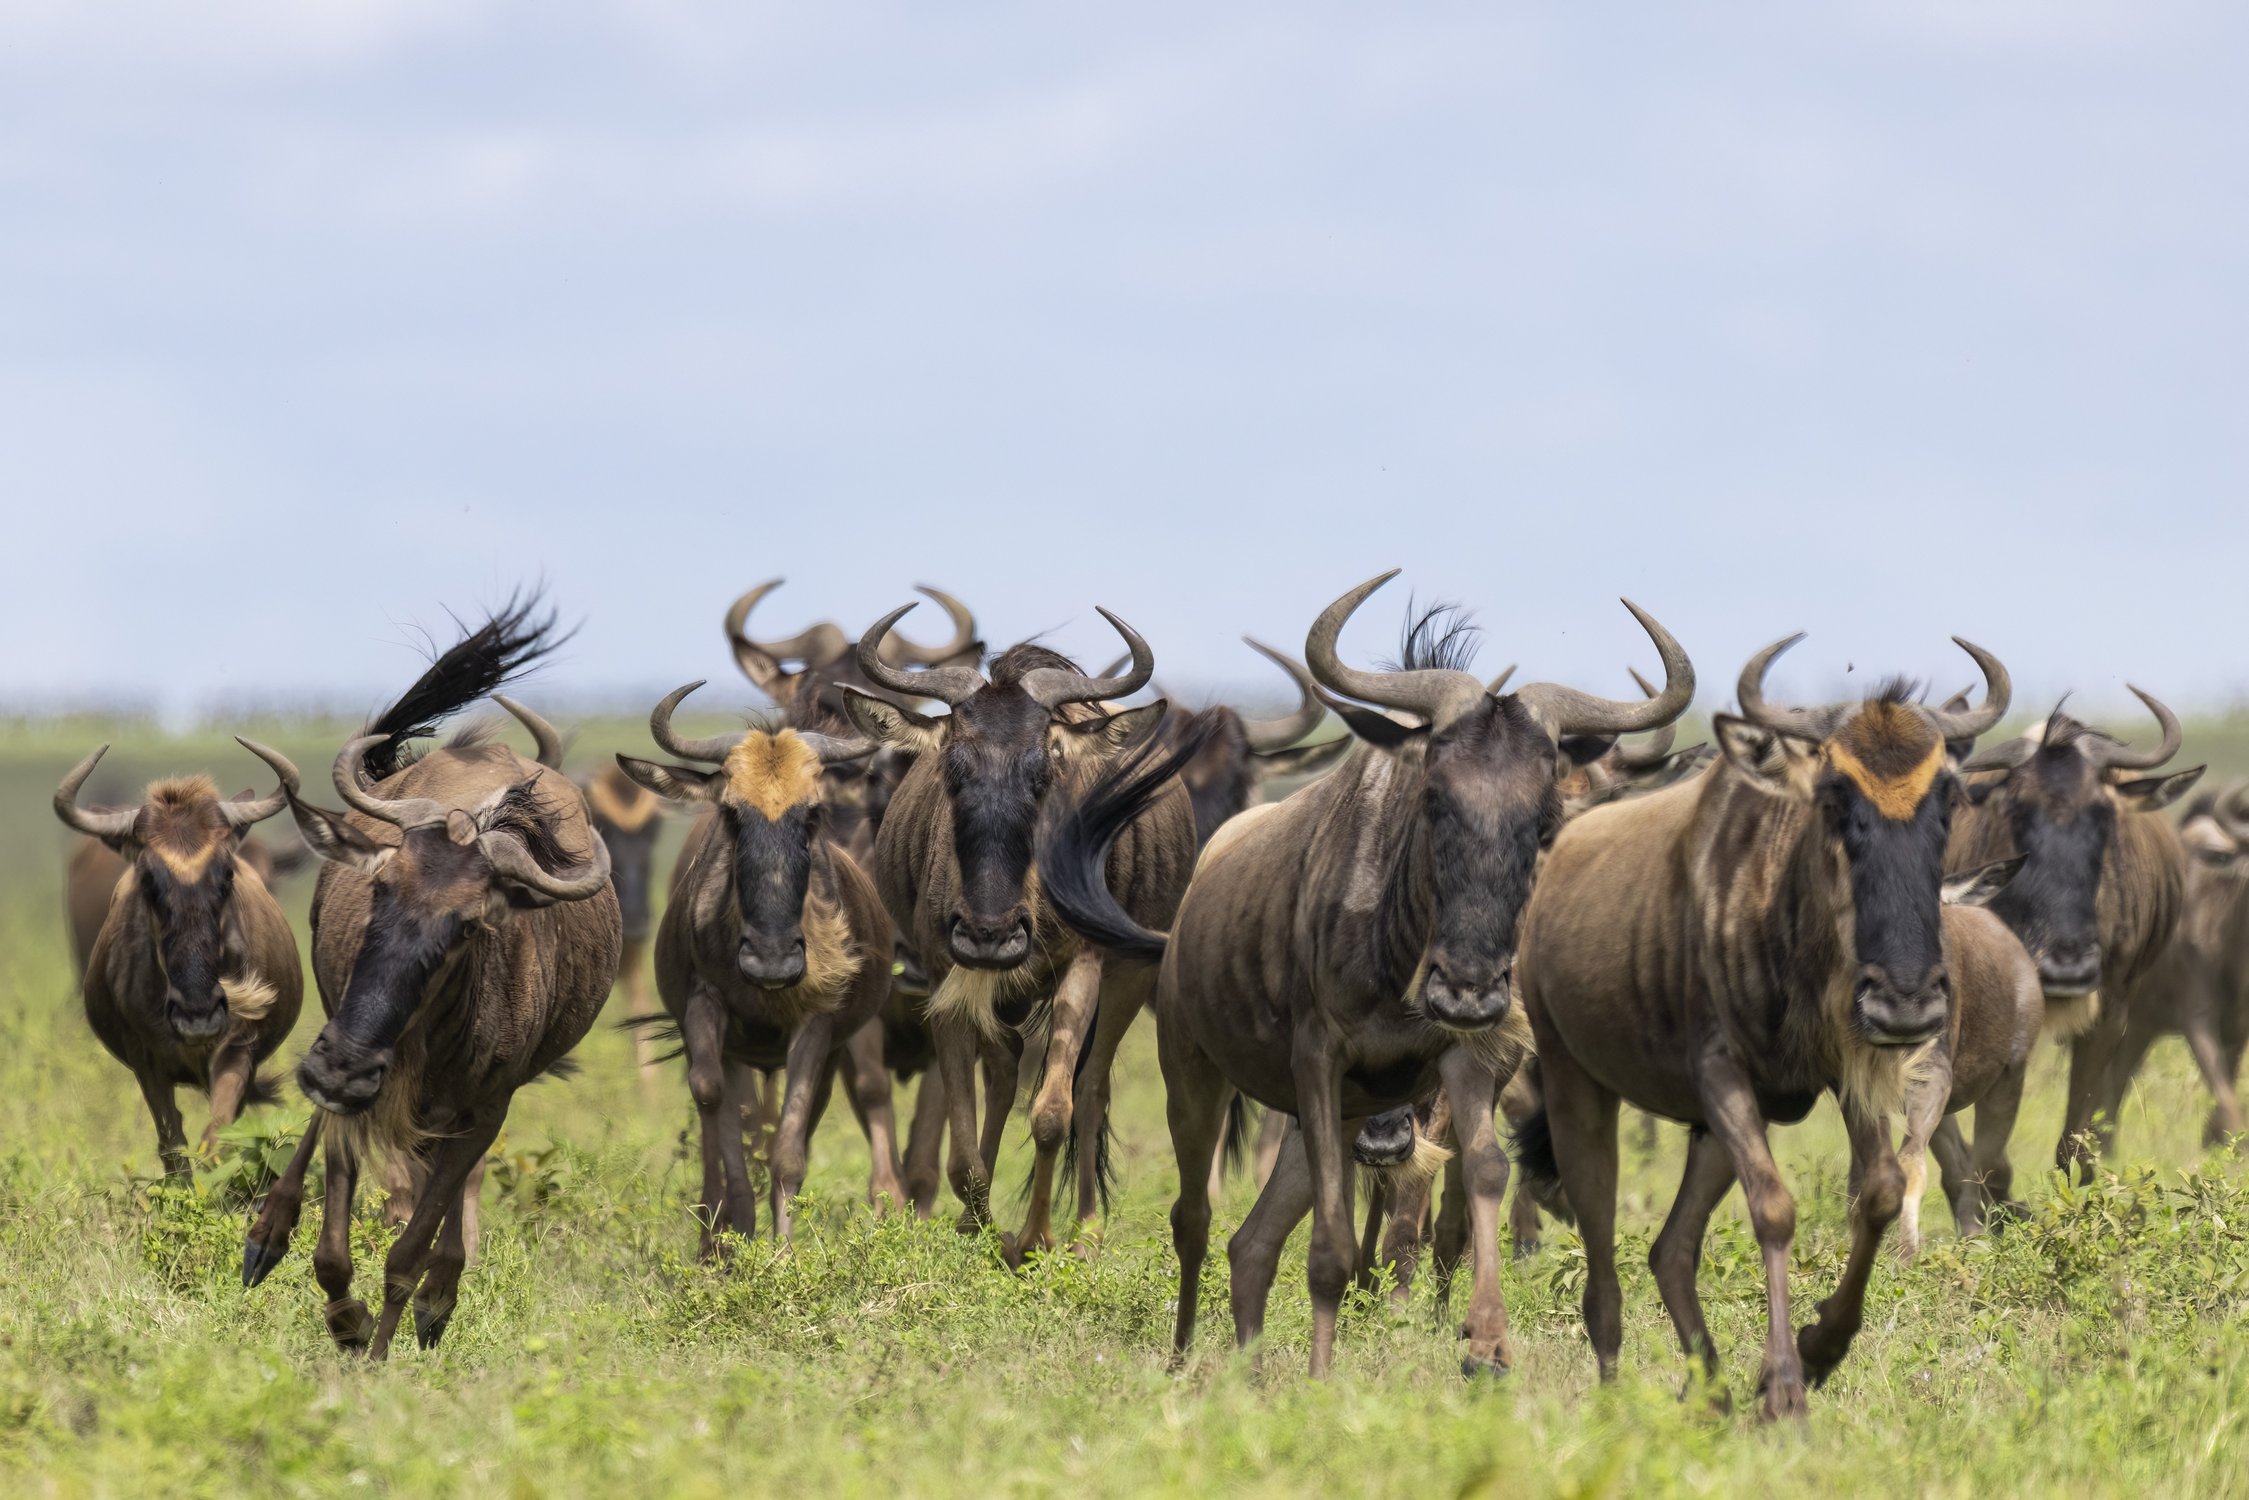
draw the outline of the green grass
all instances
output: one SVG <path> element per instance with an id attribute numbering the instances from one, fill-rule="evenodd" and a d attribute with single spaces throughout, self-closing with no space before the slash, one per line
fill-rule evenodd
<path id="1" fill-rule="evenodd" d="M 689 1107 L 676 1067 L 645 1094 L 623 1038 L 605 1026 L 581 1048 L 582 1076 L 520 1095 L 487 1196 L 484 1250 L 439 1353 L 402 1345 L 381 1369 L 343 1359 L 326 1342 L 309 1266 L 316 1202 L 285 1265 L 255 1292 L 238 1285 L 243 1212 L 224 1197 L 156 1189 L 153 1137 L 130 1078 L 93 1043 L 72 997 L 57 898 L 61 849 L 44 798 L 79 745 L 22 733 L 0 738 L 0 828 L 12 853 L 0 876 L 0 1490 L 13 1494 L 976 1494 L 1620 1495 L 1824 1490 L 1916 1495 L 2249 1493 L 2249 1165 L 2198 1149 L 2205 1102 L 2181 1048 L 2161 1046 L 2127 1108 L 2116 1175 L 2073 1193 L 2045 1174 L 2060 1116 L 2058 1056 L 2041 1053 L 2013 1153 L 2033 1218 L 1999 1241 L 1958 1243 L 1932 1189 L 1930 1251 L 1910 1270 L 1886 1260 L 1874 1279 L 1865 1334 L 1800 1433 L 1759 1427 L 1752 1392 L 1763 1309 L 1757 1255 L 1733 1200 L 1715 1227 L 1702 1280 L 1736 1414 L 1677 1397 L 1686 1372 L 1640 1258 L 1671 1194 L 1681 1136 L 1666 1128 L 1651 1156 L 1628 1144 L 1623 1205 L 1626 1324 L 1623 1379 L 1597 1389 L 1575 1309 L 1583 1262 L 1566 1230 L 1505 1276 L 1520 1365 L 1506 1381 L 1469 1384 L 1427 1278 L 1403 1313 L 1372 1301 L 1348 1309 L 1334 1380 L 1308 1383 L 1301 1237 L 1276 1286 L 1262 1380 L 1231 1349 L 1222 1255 L 1213 1257 L 1198 1348 L 1183 1373 L 1165 1368 L 1174 1272 L 1165 1220 L 1174 1183 L 1148 1026 L 1127 1046 L 1119 1089 L 1124 1191 L 1091 1257 L 1055 1256 L 1010 1274 L 990 1242 L 864 1208 L 864 1148 L 840 1109 L 818 1143 L 794 1253 L 756 1242 L 727 1271 L 696 1265 Z M 1826 1107 L 1776 1141 L 1801 1206 L 1795 1288 L 1803 1311 L 1834 1282 L 1844 1251 L 1841 1130 Z M 239 786 L 253 767 L 223 738 L 120 747 L 133 772 L 207 766 Z M 383 1232 L 370 1191 L 354 1229 L 362 1291 L 379 1286 Z M 1004 1219 L 1028 1154 L 1017 1124 L 1002 1169 Z M 312 773 L 331 742 L 314 730 L 279 739 Z M 1249 1206 L 1239 1185 L 1219 1210 L 1222 1236 Z M 267 1129 L 294 1128 L 294 1104 L 265 1113 Z M 312 1004 L 289 1058 L 319 1024 Z M 282 893 L 300 916 L 309 881 Z"/>

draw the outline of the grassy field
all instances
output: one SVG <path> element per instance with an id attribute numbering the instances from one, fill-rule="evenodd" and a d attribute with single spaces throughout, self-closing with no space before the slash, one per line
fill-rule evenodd
<path id="1" fill-rule="evenodd" d="M 2059 1126 L 2060 1057 L 2040 1056 L 2013 1151 L 2032 1218 L 1999 1241 L 1957 1242 L 1932 1186 L 1932 1246 L 1916 1266 L 1876 1273 L 1865 1334 L 1801 1432 L 1760 1428 L 1751 1397 L 1763 1309 L 1756 1251 L 1734 1200 L 1719 1215 L 1702 1278 L 1736 1413 L 1677 1398 L 1686 1371 L 1640 1259 L 1670 1197 L 1683 1137 L 1667 1127 L 1651 1154 L 1628 1145 L 1623 1222 L 1626 1326 L 1623 1379 L 1598 1390 L 1575 1310 L 1583 1263 L 1567 1230 L 1505 1275 L 1521 1361 L 1511 1378 L 1469 1384 L 1426 1276 L 1404 1312 L 1372 1299 L 1348 1309 L 1335 1379 L 1315 1386 L 1301 1376 L 1309 1325 L 1299 1243 L 1276 1288 L 1262 1380 L 1233 1352 L 1217 1255 L 1198 1349 L 1181 1373 L 1165 1367 L 1174 1272 L 1165 1220 L 1174 1182 L 1148 1025 L 1120 1064 L 1121 1198 L 1090 1256 L 1054 1256 L 1010 1274 L 990 1240 L 957 1236 L 949 1220 L 878 1219 L 864 1206 L 865 1150 L 840 1109 L 819 1141 L 793 1254 L 758 1242 L 725 1271 L 696 1264 L 689 1104 L 676 1068 L 644 1088 L 623 1037 L 604 1026 L 581 1048 L 582 1074 L 520 1095 L 487 1190 L 484 1248 L 440 1352 L 402 1345 L 384 1368 L 346 1361 L 326 1341 L 308 1261 L 317 1201 L 286 1264 L 253 1293 L 238 1285 L 243 1213 L 215 1181 L 192 1193 L 156 1187 L 153 1135 L 129 1076 L 97 1048 L 76 1006 L 59 912 L 63 838 L 45 803 L 59 772 L 100 734 L 76 727 L 0 733 L 0 1487 L 12 1494 L 1070 1494 L 1609 1495 L 1847 1491 L 1907 1495 L 2249 1494 L 2249 1163 L 2198 1149 L 2205 1101 L 2182 1049 L 2160 1047 L 2128 1107 L 2115 1175 L 2071 1191 L 2043 1172 Z M 1826 1106 L 1776 1143 L 1801 1205 L 1795 1288 L 1805 1310 L 1838 1275 L 1845 1246 L 1841 1130 Z M 121 746 L 119 783 L 159 770 L 210 768 L 230 791 L 265 775 L 221 735 Z M 2190 752 L 2249 770 L 2249 727 L 2238 721 L 2190 734 Z M 339 735 L 314 728 L 270 731 L 318 784 Z M 362 1288 L 378 1287 L 385 1233 L 367 1192 L 355 1230 Z M 1029 1156 L 1018 1124 L 1001 1171 L 1011 1190 Z M 638 743 L 621 724 L 588 730 L 584 749 Z M 1238 1184 L 1219 1209 L 1222 1236 L 1251 1201 Z M 301 1104 L 263 1111 L 264 1130 L 294 1130 Z M 290 1060 L 319 1026 L 310 1000 Z M 309 879 L 282 891 L 301 918 Z"/>

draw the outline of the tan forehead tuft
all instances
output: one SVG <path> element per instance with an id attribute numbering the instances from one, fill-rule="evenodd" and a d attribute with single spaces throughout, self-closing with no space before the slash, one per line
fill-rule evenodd
<path id="1" fill-rule="evenodd" d="M 1944 745 L 1927 719 L 1907 704 L 1878 701 L 1867 704 L 1840 727 L 1826 745 L 1825 758 L 1831 767 L 1854 783 L 1883 817 L 1899 822 L 1912 818 L 1944 766 Z"/>
<path id="2" fill-rule="evenodd" d="M 218 852 L 229 844 L 231 833 L 218 811 L 221 795 L 210 777 L 198 775 L 160 781 L 150 785 L 136 832 L 145 850 L 164 864 L 179 879 L 191 882 L 200 878 Z"/>
<path id="3" fill-rule="evenodd" d="M 729 798 L 775 822 L 791 808 L 819 800 L 821 763 L 817 755 L 791 730 L 774 734 L 753 730 L 729 754 L 724 766 Z"/>

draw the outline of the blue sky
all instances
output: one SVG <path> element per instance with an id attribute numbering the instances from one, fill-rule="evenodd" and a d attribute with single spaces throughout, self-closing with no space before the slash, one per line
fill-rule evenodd
<path id="1" fill-rule="evenodd" d="M 1369 658 L 1389 647 L 1406 590 L 1468 603 L 1490 632 L 1484 662 L 1601 688 L 1651 656 L 1615 596 L 1651 607 L 1695 653 L 1712 705 L 1758 644 L 1808 628 L 1785 688 L 1820 692 L 1855 668 L 1969 680 L 1953 632 L 1998 649 L 2029 691 L 2116 702 L 2127 677 L 2185 704 L 2224 704 L 2249 688 L 2242 594 L 2249 448 L 2248 12 L 2031 0 L 1806 6 L 822 6 L 225 0 L 195 7 L 0 0 L 0 640 L 0 702 L 126 693 L 182 709 L 215 697 L 315 692 L 360 704 L 411 675 L 410 631 L 540 574 L 584 626 L 554 691 L 631 694 L 702 674 L 732 680 L 717 621 L 734 592 L 776 573 L 775 631 L 829 616 L 857 628 L 928 578 L 970 598 L 995 642 L 1040 631 L 1096 661 L 1112 651 L 1097 602 L 1139 625 L 1172 682 L 1266 682 L 1243 631 L 1293 648 L 1323 602 L 1380 567 L 1407 569 L 1347 644 Z"/>

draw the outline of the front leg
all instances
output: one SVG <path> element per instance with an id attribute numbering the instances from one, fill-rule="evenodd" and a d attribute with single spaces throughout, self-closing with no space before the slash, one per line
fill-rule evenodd
<path id="1" fill-rule="evenodd" d="M 1924 1062 L 1909 1073 L 1906 1087 L 1904 1140 L 1895 1158 L 1901 1167 L 1902 1182 L 1897 1253 L 1902 1262 L 1911 1264 L 1921 1248 L 1920 1212 L 1926 1185 L 1928 1151 L 1933 1138 L 1947 1116 L 1952 1088 L 1952 1061 L 1948 1045 L 1940 1042 Z M 1887 1150 L 1887 1120 L 1876 1120 L 1875 1129 Z"/>
<path id="2" fill-rule="evenodd" d="M 159 1154 L 168 1178 L 178 1181 L 192 1180 L 192 1170 L 186 1147 L 184 1123 L 177 1105 L 175 1086 L 154 1071 L 137 1071 L 135 1075 L 157 1132 Z"/>
<path id="3" fill-rule="evenodd" d="M 350 1244 L 351 1217 L 359 1168 L 355 1152 L 332 1141 L 323 1154 L 324 1174 L 323 1220 L 313 1259 L 314 1276 L 327 1298 L 323 1317 L 333 1340 L 345 1351 L 365 1350 L 374 1332 L 375 1320 L 364 1302 L 351 1292 L 354 1267 Z"/>
<path id="4" fill-rule="evenodd" d="M 884 1034 L 880 1019 L 866 1022 L 855 1031 L 844 1048 L 843 1063 L 850 1102 L 866 1136 L 870 1157 L 869 1201 L 880 1211 L 904 1209 L 909 1201 L 901 1177 L 891 1076 L 884 1055 Z"/>
<path id="5" fill-rule="evenodd" d="M 791 1243 L 793 1230 L 792 1202 L 801 1192 L 808 1154 L 813 1099 L 829 1084 L 834 1046 L 834 1022 L 830 1015 L 816 1015 L 805 1021 L 791 1039 L 786 1063 L 785 1094 L 776 1133 L 773 1157 L 775 1233 L 783 1244 Z"/>
<path id="6" fill-rule="evenodd" d="M 314 1110 L 288 1164 L 268 1192 L 246 1237 L 243 1265 L 243 1281 L 246 1288 L 258 1286 L 283 1259 L 300 1217 L 305 1179 L 319 1136 L 324 1112 Z"/>
<path id="7" fill-rule="evenodd" d="M 248 1091 L 254 1068 L 251 1038 L 246 1036 L 238 1040 L 230 1037 L 213 1055 L 209 1077 L 210 1108 L 206 1128 L 201 1137 L 201 1154 L 208 1159 L 216 1153 L 219 1133 L 237 1119 Z"/>
<path id="8" fill-rule="evenodd" d="M 1806 1417 L 1807 1405 L 1804 1361 L 1792 1330 L 1788 1276 L 1795 1223 L 1795 1204 L 1772 1158 L 1764 1120 L 1746 1070 L 1723 1040 L 1714 1039 L 1698 1054 L 1698 1087 L 1708 1127 L 1728 1154 L 1743 1191 L 1764 1262 L 1769 1326 L 1761 1382 L 1765 1418 Z M 1894 1173 L 1896 1160 L 1885 1154 Z"/>
<path id="9" fill-rule="evenodd" d="M 1899 1213 L 1905 1177 L 1881 1120 L 1846 1104 L 1843 1111 L 1861 1187 L 1851 1209 L 1852 1244 L 1845 1271 L 1835 1291 L 1817 1305 L 1818 1320 L 1800 1331 L 1796 1342 L 1808 1377 L 1816 1385 L 1823 1383 L 1845 1356 L 1862 1322 L 1865 1293 L 1882 1234 Z"/>
<path id="10" fill-rule="evenodd" d="M 1515 1361 L 1500 1280 L 1498 1226 L 1509 1178 L 1509 1162 L 1494 1125 L 1498 1080 L 1491 1068 L 1467 1048 L 1453 1047 L 1445 1053 L 1439 1064 L 1456 1140 L 1471 1225 L 1474 1264 L 1470 1307 L 1459 1334 L 1469 1345 L 1462 1361 L 1463 1374 L 1507 1373 Z"/>
<path id="11" fill-rule="evenodd" d="M 1331 1369 L 1338 1312 L 1351 1277 L 1356 1250 L 1350 1205 L 1348 1144 L 1340 1112 L 1341 1057 L 1325 1018 L 1315 1015 L 1299 1022 L 1292 1043 L 1292 1064 L 1312 1193 L 1312 1231 L 1306 1261 L 1314 1318 L 1309 1372 L 1318 1379 Z"/>
<path id="12" fill-rule="evenodd" d="M 465 1134 L 445 1138 L 436 1149 L 409 1222 L 393 1244 L 385 1260 L 384 1303 L 368 1354 L 372 1361 L 386 1360 L 390 1344 L 408 1303 L 432 1267 L 435 1240 L 443 1220 L 460 1212 L 461 1196 L 470 1173 L 497 1136 L 501 1121 L 472 1126 Z M 449 1290 L 445 1307 L 433 1309 L 428 1341 L 433 1343 L 452 1314 Z"/>
<path id="13" fill-rule="evenodd" d="M 1011 1265 L 1018 1265 L 1030 1252 L 1052 1250 L 1051 1211 L 1056 1162 L 1073 1122 L 1073 1086 L 1081 1049 L 1093 1024 L 1101 994 L 1103 960 L 1099 951 L 1087 947 L 1073 958 L 1057 986 L 1051 1005 L 1051 1022 L 1042 1079 L 1032 1104 L 1030 1124 L 1035 1153 L 1028 1208 L 1020 1234 L 1003 1239 L 1003 1254 Z"/>
<path id="14" fill-rule="evenodd" d="M 742 1151 L 742 1126 L 723 1050 L 725 1021 L 717 998 L 699 985 L 689 995 L 680 1027 L 687 1063 L 688 1085 L 697 1109 L 703 1169 L 703 1193 L 698 1215 L 703 1223 L 699 1253 L 705 1259 L 725 1251 L 724 1230 L 737 1232 L 747 1239 L 755 1232 L 755 1201 Z"/>

